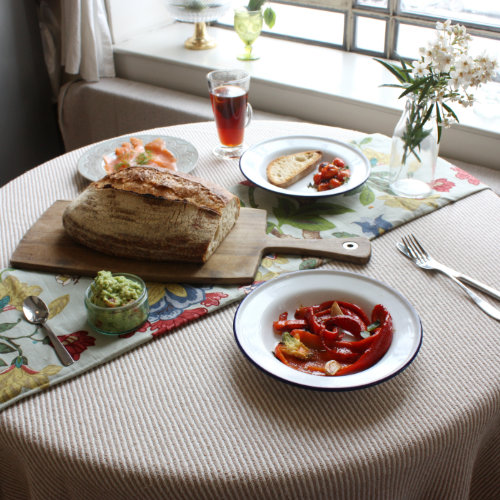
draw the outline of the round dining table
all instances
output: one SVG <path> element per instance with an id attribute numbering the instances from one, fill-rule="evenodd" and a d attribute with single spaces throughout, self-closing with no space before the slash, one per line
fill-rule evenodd
<path id="1" fill-rule="evenodd" d="M 497 499 L 500 485 L 500 322 L 482 312 L 452 280 L 439 273 L 419 269 L 395 248 L 402 237 L 412 233 L 425 239 L 433 255 L 441 261 L 498 289 L 500 284 L 500 199 L 491 189 L 483 189 L 383 233 L 372 240 L 372 256 L 366 265 L 329 259 L 321 268 L 357 273 L 379 281 L 401 293 L 417 312 L 423 327 L 423 342 L 414 360 L 396 376 L 372 386 L 350 391 L 320 391 L 291 385 L 268 375 L 248 360 L 234 339 L 233 322 L 239 303 L 234 302 L 126 352 L 86 372 L 16 402 L 0 412 L 0 498 L 5 499 L 237 499 L 401 499 Z M 8 267 L 12 254 L 26 232 L 54 201 L 74 199 L 90 182 L 78 173 L 77 161 L 93 144 L 51 160 L 27 172 L 0 188 L 1 223 L 0 228 L 1 269 Z M 192 174 L 229 188 L 245 180 L 236 160 L 219 160 L 211 151 L 218 144 L 213 121 L 153 129 L 140 132 L 179 137 L 196 146 L 199 157 Z M 278 136 L 309 135 L 348 139 L 349 131 L 303 122 L 255 120 L 246 130 L 245 141 L 250 145 Z"/>

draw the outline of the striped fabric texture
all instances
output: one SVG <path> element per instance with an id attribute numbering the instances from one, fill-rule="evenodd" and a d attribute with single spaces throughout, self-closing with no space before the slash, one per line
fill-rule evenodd
<path id="1" fill-rule="evenodd" d="M 13 499 L 144 499 L 223 499 L 246 498 L 273 499 L 496 499 L 500 482 L 500 353 L 497 322 L 480 311 L 449 278 L 416 268 L 394 248 L 401 237 L 411 232 L 422 238 L 437 259 L 500 289 L 500 270 L 498 264 L 500 198 L 486 189 L 412 221 L 373 240 L 372 258 L 366 266 L 333 261 L 324 267 L 357 272 L 379 280 L 400 291 L 418 311 L 424 327 L 424 342 L 415 361 L 397 376 L 377 386 L 357 391 L 332 393 L 297 388 L 271 378 L 247 361 L 234 340 L 232 325 L 236 303 L 160 337 L 82 375 L 19 402 L 0 413 L 0 498 Z M 43 211 L 57 199 L 72 199 L 87 183 L 76 173 L 76 163 L 85 148 L 52 160 L 0 189 L 1 228 L 0 237 L 1 267 L 5 267 L 18 241 Z M 230 187 L 242 180 L 237 161 L 221 162 L 210 155 L 217 141 L 213 122 L 151 130 L 147 132 L 179 136 L 195 144 L 201 156 L 194 174 Z M 344 131 L 310 124 L 254 121 L 246 133 L 249 144 L 277 135 L 309 134 L 343 139 Z"/>

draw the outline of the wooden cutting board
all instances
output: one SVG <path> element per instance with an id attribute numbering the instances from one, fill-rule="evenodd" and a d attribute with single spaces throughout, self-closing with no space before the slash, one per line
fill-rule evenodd
<path id="1" fill-rule="evenodd" d="M 127 272 L 137 274 L 147 281 L 234 284 L 247 284 L 253 281 L 262 257 L 265 251 L 333 258 L 361 264 L 370 260 L 371 250 L 370 242 L 367 238 L 331 239 L 301 239 L 279 238 L 266 234 L 266 212 L 260 209 L 242 208 L 237 222 L 232 230 L 208 261 L 203 264 L 176 262 L 165 262 L 143 261 L 110 256 L 90 249 L 75 242 L 65 233 L 62 223 L 62 214 L 69 201 L 56 201 L 27 232 L 17 247 L 11 259 L 11 266 L 18 268 L 79 275 L 94 276 L 100 270 L 109 270 L 113 272 Z"/>

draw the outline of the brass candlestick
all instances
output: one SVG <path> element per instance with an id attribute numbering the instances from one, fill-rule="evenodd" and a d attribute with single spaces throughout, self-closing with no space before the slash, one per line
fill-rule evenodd
<path id="1" fill-rule="evenodd" d="M 200 50 L 211 49 L 216 46 L 216 41 L 212 38 L 207 35 L 205 22 L 195 22 L 195 30 L 193 36 L 187 39 L 184 44 L 187 49 L 196 50 Z"/>

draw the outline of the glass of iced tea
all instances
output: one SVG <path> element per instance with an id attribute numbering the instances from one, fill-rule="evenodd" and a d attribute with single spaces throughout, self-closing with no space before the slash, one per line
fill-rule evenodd
<path id="1" fill-rule="evenodd" d="M 248 95 L 250 83 L 250 75 L 246 71 L 238 69 L 218 70 L 210 72 L 207 76 L 210 97 L 220 143 L 214 150 L 215 154 L 222 158 L 239 158 L 244 150 L 244 131 L 251 121 L 253 112 L 251 106 L 248 102 Z"/>

